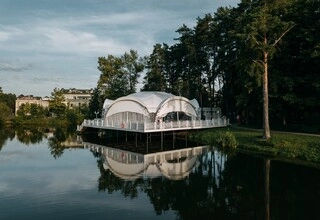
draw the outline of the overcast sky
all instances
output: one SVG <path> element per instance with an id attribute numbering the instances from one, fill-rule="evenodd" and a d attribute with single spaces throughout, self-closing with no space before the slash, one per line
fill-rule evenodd
<path id="1" fill-rule="evenodd" d="M 219 6 L 236 6 L 241 0 L 0 0 L 0 85 L 5 93 L 9 93 L 42 96 L 49 96 L 54 88 L 71 88 L 88 89 L 96 87 L 100 73 L 97 69 L 97 61 L 100 56 L 114 55 L 119 56 L 132 49 L 136 50 L 140 56 L 150 55 L 156 43 L 166 43 L 170 45 L 175 43 L 173 39 L 178 36 L 175 31 L 184 24 L 191 28 L 195 26 L 197 17 L 203 17 L 208 13 L 213 14 Z"/>

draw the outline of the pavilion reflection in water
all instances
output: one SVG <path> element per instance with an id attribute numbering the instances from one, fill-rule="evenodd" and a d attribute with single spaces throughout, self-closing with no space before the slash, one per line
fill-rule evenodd
<path id="1" fill-rule="evenodd" d="M 206 146 L 202 146 L 173 150 L 145 154 L 133 152 L 126 150 L 85 142 L 83 142 L 85 148 L 101 153 L 103 160 L 103 165 L 106 170 L 108 169 L 117 176 L 123 179 L 133 179 L 143 177 L 155 177 L 164 176 L 170 179 L 181 179 L 189 175 L 192 169 L 198 165 L 198 157 L 206 152 L 210 151 L 210 147 Z"/>

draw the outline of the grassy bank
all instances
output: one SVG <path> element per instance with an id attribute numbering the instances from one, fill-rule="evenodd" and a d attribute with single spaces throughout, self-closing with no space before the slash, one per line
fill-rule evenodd
<path id="1" fill-rule="evenodd" d="M 238 128 L 229 127 L 225 128 L 217 128 L 196 133 L 191 136 L 192 139 L 202 143 L 220 147 L 229 148 L 240 150 L 245 150 L 257 154 L 261 154 L 276 157 L 301 160 L 320 164 L 320 136 L 305 135 L 276 132 L 271 132 L 271 137 L 268 141 L 261 139 L 262 133 L 261 131 L 250 130 Z"/>

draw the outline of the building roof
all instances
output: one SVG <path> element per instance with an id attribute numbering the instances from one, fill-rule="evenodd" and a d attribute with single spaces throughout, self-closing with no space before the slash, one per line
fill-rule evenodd
<path id="1" fill-rule="evenodd" d="M 151 118 L 151 114 L 155 114 L 155 117 L 163 117 L 170 112 L 183 112 L 190 116 L 197 116 L 197 110 L 199 106 L 198 102 L 194 99 L 195 100 L 190 100 L 184 97 L 171 94 L 163 92 L 157 92 L 145 91 L 131 94 L 127 96 L 121 97 L 113 101 L 108 99 L 105 100 L 103 107 L 106 113 L 105 117 L 122 112 L 133 112 L 141 114 Z"/>
<path id="2" fill-rule="evenodd" d="M 21 96 L 20 94 L 17 98 L 17 100 L 42 100 L 42 98 L 37 96 L 30 95 L 26 95 L 26 96 L 21 94 Z"/>
<path id="3" fill-rule="evenodd" d="M 93 89 L 81 89 L 71 88 L 67 89 L 61 88 L 61 92 L 64 94 L 91 94 L 93 93 Z"/>

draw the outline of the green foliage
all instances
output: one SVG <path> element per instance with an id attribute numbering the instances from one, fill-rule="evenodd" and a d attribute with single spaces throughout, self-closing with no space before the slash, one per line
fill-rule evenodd
<path id="1" fill-rule="evenodd" d="M 277 155 L 290 158 L 296 158 L 308 161 L 319 162 L 320 162 L 320 138 L 318 137 L 302 135 L 301 135 L 276 134 L 273 138 L 272 136 L 271 143 L 273 144 L 273 148 L 274 148 Z"/>
<path id="2" fill-rule="evenodd" d="M 230 132 L 228 131 L 224 133 L 218 133 L 216 143 L 217 141 L 218 145 L 222 146 L 222 148 L 236 148 L 237 146 L 237 142 L 235 136 Z"/>
<path id="3" fill-rule="evenodd" d="M 191 137 L 193 139 L 205 144 L 209 144 L 214 145 L 220 143 L 224 143 L 226 147 L 228 142 L 234 143 L 234 138 L 236 141 L 237 150 L 244 150 L 260 154 L 269 155 L 282 158 L 302 160 L 311 162 L 320 163 L 320 137 L 318 136 L 296 134 L 284 133 L 280 133 L 274 132 L 269 140 L 265 140 L 261 138 L 261 132 L 259 131 L 241 129 L 229 128 L 217 128 L 207 131 L 202 131 Z"/>
<path id="4" fill-rule="evenodd" d="M 2 92 L 2 90 L 0 90 L 0 103 L 4 103 L 5 104 L 10 108 L 12 114 L 13 112 L 14 114 L 15 109 L 15 105 L 16 95 L 10 93 L 8 94 Z"/>
<path id="5" fill-rule="evenodd" d="M 89 103 L 89 107 L 88 114 L 87 116 L 92 119 L 96 117 L 96 114 L 94 113 L 98 113 L 97 115 L 101 116 L 101 110 L 103 107 L 104 100 L 104 96 L 101 93 L 98 88 L 95 88 L 92 95 L 91 99 Z"/>
<path id="6" fill-rule="evenodd" d="M 26 120 L 29 119 L 36 119 L 34 118 L 40 119 L 45 118 L 48 113 L 48 109 L 45 108 L 39 105 L 32 103 L 31 104 L 27 103 L 26 104 L 22 104 L 17 111 L 17 117 L 19 117 Z"/>
<path id="7" fill-rule="evenodd" d="M 124 76 L 125 76 L 128 83 L 128 94 L 136 92 L 136 86 L 138 83 L 138 78 L 140 77 L 140 73 L 144 70 L 144 59 L 138 56 L 138 55 L 137 51 L 131 50 L 129 51 L 131 52 L 124 52 L 126 53 L 122 56 L 121 57 L 123 64 L 123 68 Z"/>
<path id="8" fill-rule="evenodd" d="M 81 116 L 78 111 L 77 111 L 73 109 L 68 109 L 66 112 L 66 120 L 67 120 L 69 125 L 73 126 L 77 126 L 76 125 L 81 123 L 83 121 L 83 117 L 81 117 Z"/>
<path id="9" fill-rule="evenodd" d="M 61 89 L 55 88 L 53 92 L 51 92 L 51 99 L 49 103 L 49 108 L 50 112 L 54 114 L 54 116 L 60 117 L 64 115 L 66 109 L 66 105 L 63 103 L 65 100 L 65 96 L 64 98 L 63 92 Z"/>
<path id="10" fill-rule="evenodd" d="M 320 105 L 318 96 L 320 91 L 319 59 L 320 45 L 318 35 L 319 25 L 320 15 L 319 11 L 320 1 L 288 0 L 256 0 L 254 1 L 243 1 L 235 7 L 221 7 L 212 15 L 207 13 L 203 18 L 198 17 L 194 28 L 183 25 L 176 30 L 177 34 L 176 43 L 171 46 L 158 43 L 154 45 L 152 54 L 143 61 L 134 50 L 119 57 L 111 55 L 98 58 L 98 68 L 101 72 L 96 91 L 90 104 L 90 118 L 96 117 L 94 113 L 101 110 L 103 102 L 106 98 L 115 99 L 135 91 L 138 76 L 146 63 L 143 91 L 163 91 L 184 96 L 191 99 L 196 98 L 201 106 L 220 107 L 225 115 L 233 122 L 238 113 L 244 118 L 246 123 L 257 125 L 266 124 L 266 116 L 269 110 L 271 125 L 281 125 L 306 123 L 319 125 L 320 121 L 319 111 Z M 265 88 L 261 94 L 261 87 Z"/>
<path id="11" fill-rule="evenodd" d="M 12 114 L 10 109 L 5 103 L 1 103 L 0 101 L 0 118 L 5 119 L 7 118 Z"/>
<path id="12" fill-rule="evenodd" d="M 212 146 L 214 146 L 222 150 L 235 150 L 237 147 L 237 142 L 236 138 L 233 133 L 227 130 L 217 130 L 219 131 L 213 130 L 209 130 L 211 131 L 206 131 L 200 132 L 191 137 L 191 139 L 199 141 L 204 144 L 208 144 Z"/>
<path id="13" fill-rule="evenodd" d="M 0 101 L 0 128 L 4 126 L 6 121 L 12 113 L 11 112 L 10 108 L 4 103 L 1 103 Z"/>
<path id="14" fill-rule="evenodd" d="M 168 45 L 166 45 L 156 44 L 153 49 L 153 50 L 152 54 L 148 57 L 146 62 L 147 62 L 146 68 L 147 70 L 146 74 L 144 78 L 144 85 L 142 89 L 142 91 L 167 91 L 167 87 L 166 70 L 170 67 L 166 66 L 171 62 L 166 59 L 168 53 L 170 53 Z"/>
<path id="15" fill-rule="evenodd" d="M 107 57 L 98 57 L 98 70 L 101 71 L 100 77 L 98 83 L 97 88 L 101 93 L 104 98 L 112 99 L 112 100 L 135 92 L 139 77 L 144 68 L 144 62 L 143 58 L 139 58 L 137 52 L 133 50 L 129 52 L 120 57 L 116 57 L 112 55 L 108 55 Z"/>

